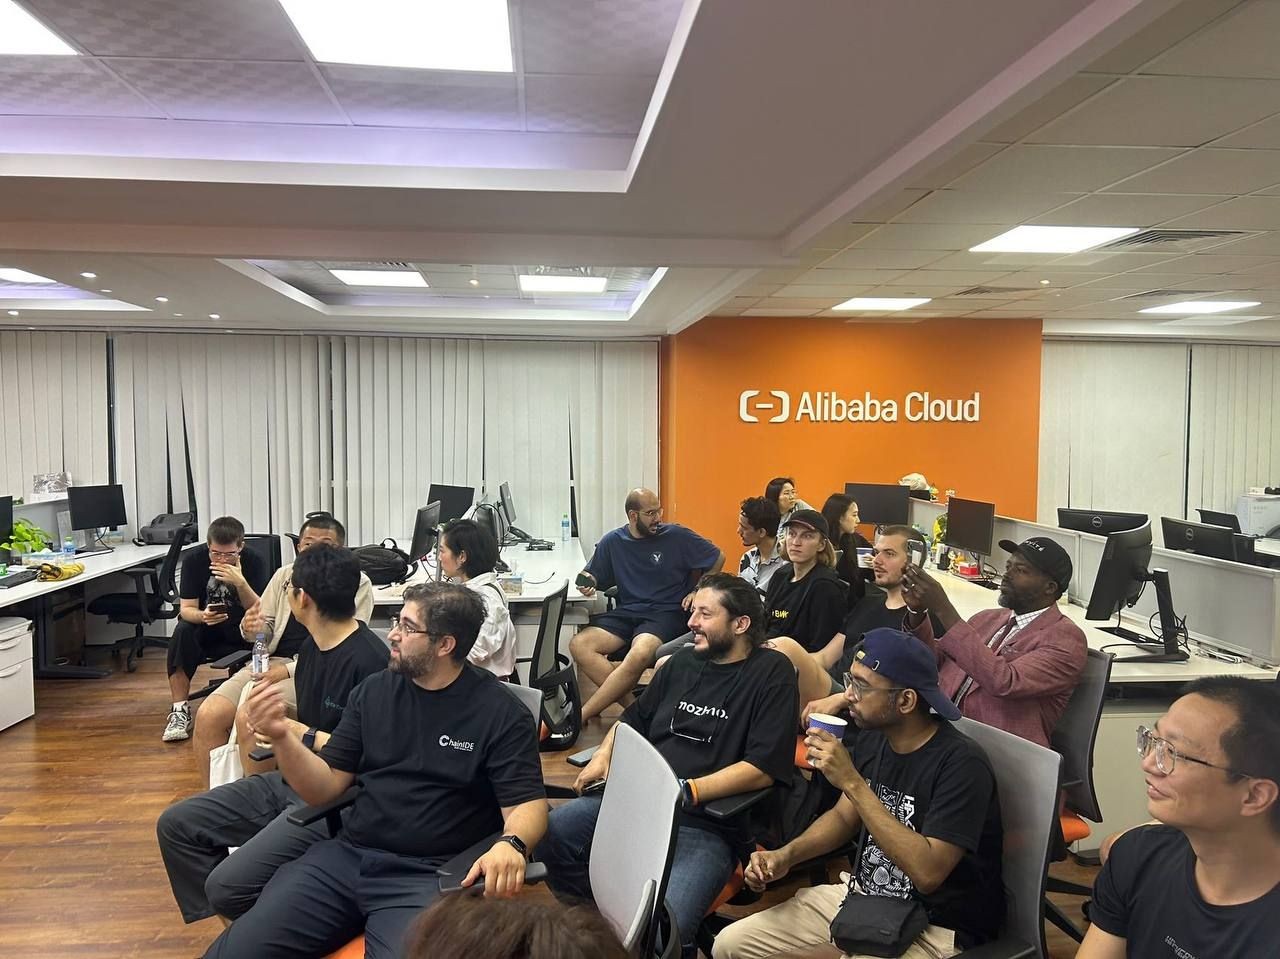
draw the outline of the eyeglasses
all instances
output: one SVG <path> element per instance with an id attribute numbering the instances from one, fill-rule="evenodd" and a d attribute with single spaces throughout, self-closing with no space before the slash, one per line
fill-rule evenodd
<path id="1" fill-rule="evenodd" d="M 1177 760 L 1181 760 L 1212 768 L 1221 770 L 1235 777 L 1248 778 L 1248 774 L 1181 753 L 1166 740 L 1160 737 L 1147 727 L 1140 725 L 1137 729 L 1137 750 L 1141 758 L 1145 758 L 1154 748 L 1156 768 L 1164 775 L 1169 775 L 1174 771 Z"/>
<path id="2" fill-rule="evenodd" d="M 228 551 L 221 551 L 210 548 L 209 553 L 210 557 L 230 560 L 234 560 L 241 555 L 242 550 Z"/>
<path id="3" fill-rule="evenodd" d="M 400 632 L 404 634 L 420 634 L 430 636 L 428 630 L 417 628 L 407 625 L 400 615 L 394 615 L 390 618 L 391 628 L 390 632 Z"/>
<path id="4" fill-rule="evenodd" d="M 651 510 L 643 510 L 639 511 L 641 516 L 653 518 L 663 514 L 663 507 L 659 507 Z"/>
<path id="5" fill-rule="evenodd" d="M 850 691 L 855 702 L 860 702 L 869 692 L 893 692 L 904 691 L 910 687 L 876 687 L 855 678 L 850 672 L 845 672 L 843 678 L 846 689 Z"/>

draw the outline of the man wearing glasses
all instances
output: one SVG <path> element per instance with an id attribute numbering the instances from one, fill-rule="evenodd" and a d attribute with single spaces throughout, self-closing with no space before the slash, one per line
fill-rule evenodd
<path id="1" fill-rule="evenodd" d="M 225 516 L 213 520 L 207 528 L 206 543 L 185 553 L 182 560 L 179 588 L 179 619 L 168 645 L 167 666 L 172 705 L 162 737 L 166 743 L 190 738 L 192 723 L 188 700 L 192 678 L 200 664 L 245 649 L 246 643 L 239 633 L 239 625 L 246 611 L 257 603 L 267 581 L 267 571 L 262 561 L 252 553 L 244 554 L 244 523 L 233 517 Z"/>
<path id="2" fill-rule="evenodd" d="M 837 959 L 842 954 L 831 942 L 830 923 L 850 896 L 880 896 L 919 901 L 927 914 L 929 924 L 904 954 L 904 959 L 944 959 L 995 937 L 1005 914 L 1001 868 L 1002 829 L 993 771 L 981 748 L 950 725 L 961 713 L 938 687 L 936 663 L 930 650 L 901 631 L 879 627 L 867 633 L 846 679 L 846 696 L 858 733 L 846 744 L 824 729 L 810 727 L 805 742 L 809 762 L 842 794 L 836 804 L 799 836 L 777 850 L 753 852 L 744 877 L 757 892 L 786 875 L 792 867 L 862 839 L 853 874 L 843 873 L 839 883 L 802 889 L 792 899 L 727 926 L 716 938 L 713 959 L 756 959 L 794 952 Z"/>
<path id="3" fill-rule="evenodd" d="M 764 610 L 758 593 L 750 583 L 734 575 L 720 573 L 703 576 L 694 594 L 688 623 L 695 644 L 676 652 L 619 720 L 641 732 L 670 765 L 683 786 L 683 806 L 667 892 L 688 957 L 696 954 L 695 937 L 698 925 L 738 863 L 744 862 L 752 847 L 741 823 L 721 823 L 702 814 L 701 807 L 712 800 L 791 781 L 798 696 L 792 668 L 784 655 L 762 646 Z M 574 788 L 587 794 L 553 810 L 539 858 L 547 865 L 549 887 L 560 898 L 590 898 L 589 851 L 600 808 L 599 784 L 608 780 L 615 725 L 578 777 Z"/>
<path id="4" fill-rule="evenodd" d="M 1158 823 L 1135 828 L 1119 836 L 1094 884 L 1089 929 L 1076 959 L 1211 959 L 1262 959 L 1276 955 L 1280 938 L 1280 697 L 1272 684 L 1236 677 L 1211 677 L 1194 681 L 1151 730 L 1140 726 L 1137 742 L 1150 812 Z"/>
<path id="5" fill-rule="evenodd" d="M 627 705 L 643 671 L 654 665 L 659 647 L 684 633 L 694 585 L 703 573 L 720 571 L 725 557 L 715 545 L 683 525 L 661 523 L 663 509 L 655 492 L 644 488 L 632 490 L 624 503 L 629 524 L 604 534 L 577 583 L 583 596 L 593 596 L 598 589 L 618 588 L 617 605 L 613 610 L 592 617 L 591 624 L 574 635 L 569 646 L 580 673 L 587 675 L 597 688 L 582 706 L 582 721 L 587 722 L 615 702 Z M 610 655 L 627 650 L 622 662 L 611 662 Z"/>

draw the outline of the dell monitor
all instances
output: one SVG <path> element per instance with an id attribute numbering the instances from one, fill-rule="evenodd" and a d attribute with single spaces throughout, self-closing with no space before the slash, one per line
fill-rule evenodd
<path id="1" fill-rule="evenodd" d="M 1142 513 L 1059 507 L 1057 511 L 1058 526 L 1063 529 L 1104 535 L 1138 528 L 1149 522 L 1149 517 Z"/>
<path id="2" fill-rule="evenodd" d="M 411 560 L 418 561 L 432 553 L 436 546 L 441 513 L 441 503 L 437 501 L 429 504 L 417 510 L 411 546 L 409 555 Z"/>
<path id="3" fill-rule="evenodd" d="M 123 526 L 128 524 L 122 485 L 114 484 L 97 486 L 68 487 L 67 491 L 71 525 L 74 530 L 95 530 Z"/>
<path id="4" fill-rule="evenodd" d="M 1160 643 L 1119 626 L 1099 627 L 1144 651 L 1141 655 L 1117 658 L 1116 662 L 1135 661 L 1154 663 L 1187 661 L 1189 655 L 1181 648 L 1179 640 L 1184 629 L 1173 608 L 1168 573 L 1162 569 L 1149 570 L 1152 548 L 1151 527 L 1149 521 L 1138 528 L 1108 534 L 1085 616 L 1086 620 L 1107 621 L 1124 608 L 1135 605 L 1147 582 L 1155 583 L 1161 638 Z"/>
<path id="5" fill-rule="evenodd" d="M 946 545 L 983 557 L 991 556 L 994 530 L 994 504 L 951 497 L 947 505 L 947 515 L 946 532 L 943 539 Z"/>
<path id="6" fill-rule="evenodd" d="M 475 491 L 473 487 L 456 486 L 439 484 L 431 484 L 427 495 L 428 503 L 440 503 L 440 522 L 443 523 L 464 517 L 471 507 L 474 501 Z"/>
<path id="7" fill-rule="evenodd" d="M 908 487 L 897 484 L 880 484 L 846 483 L 844 493 L 858 504 L 860 517 L 863 522 L 877 526 L 904 525 L 908 523 L 908 502 L 910 491 Z"/>
<path id="8" fill-rule="evenodd" d="M 1236 550 L 1233 531 L 1225 527 L 1180 520 L 1170 517 L 1162 517 L 1161 521 L 1164 544 L 1166 549 L 1185 551 L 1205 556 L 1226 560 L 1234 560 Z"/>
<path id="9" fill-rule="evenodd" d="M 1201 523 L 1207 525 L 1221 526 L 1229 529 L 1234 533 L 1241 533 L 1240 521 L 1236 514 L 1203 508 L 1197 508 Z"/>

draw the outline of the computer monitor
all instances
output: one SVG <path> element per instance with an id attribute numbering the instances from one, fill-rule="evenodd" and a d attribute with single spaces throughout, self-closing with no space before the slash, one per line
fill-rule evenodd
<path id="1" fill-rule="evenodd" d="M 427 498 L 429 503 L 439 502 L 440 506 L 440 522 L 443 523 L 464 517 L 471 507 L 474 501 L 475 491 L 473 487 L 454 486 L 432 483 L 429 489 Z"/>
<path id="2" fill-rule="evenodd" d="M 500 484 L 499 492 L 501 505 L 506 522 L 509 527 L 514 526 L 517 520 L 517 516 L 510 490 L 509 483 L 505 482 Z"/>
<path id="3" fill-rule="evenodd" d="M 13 518 L 13 500 L 12 496 L 0 496 L 0 542 L 8 541 L 12 534 Z"/>
<path id="4" fill-rule="evenodd" d="M 1161 521 L 1164 544 L 1166 549 L 1185 551 L 1205 556 L 1226 560 L 1234 560 L 1236 551 L 1233 539 L 1234 533 L 1229 528 L 1181 520 L 1170 517 L 1162 517 Z"/>
<path id="5" fill-rule="evenodd" d="M 441 508 L 440 502 L 432 502 L 417 510 L 412 540 L 409 553 L 410 559 L 415 561 L 423 559 L 433 551 L 436 545 L 437 531 L 440 524 Z"/>
<path id="6" fill-rule="evenodd" d="M 1208 525 L 1221 526 L 1229 529 L 1235 533 L 1242 533 L 1239 520 L 1236 514 L 1204 508 L 1197 508 L 1201 523 Z"/>
<path id="7" fill-rule="evenodd" d="M 995 504 L 952 497 L 948 502 L 946 530 L 943 540 L 946 545 L 984 557 L 990 556 L 993 541 Z"/>
<path id="8" fill-rule="evenodd" d="M 871 484 L 850 482 L 845 485 L 845 494 L 858 504 L 859 512 L 862 522 L 879 526 L 908 524 L 908 502 L 910 491 L 908 487 L 897 484 Z"/>
<path id="9" fill-rule="evenodd" d="M 122 485 L 117 484 L 96 486 L 68 487 L 67 491 L 71 525 L 74 530 L 93 530 L 123 526 L 128 524 Z"/>
<path id="10" fill-rule="evenodd" d="M 1060 507 L 1057 511 L 1058 526 L 1063 529 L 1104 535 L 1138 528 L 1150 521 L 1147 514 L 1140 513 Z"/>
<path id="11" fill-rule="evenodd" d="M 1116 661 L 1181 662 L 1188 659 L 1188 654 L 1179 646 L 1184 627 L 1174 611 L 1167 571 L 1162 569 L 1149 570 L 1152 548 L 1151 525 L 1148 521 L 1138 528 L 1108 534 L 1085 616 L 1086 620 L 1107 621 L 1121 610 L 1136 604 L 1147 582 L 1155 583 L 1161 636 L 1160 643 L 1117 625 L 1101 629 L 1127 641 L 1144 652 L 1139 656 L 1118 657 Z"/>

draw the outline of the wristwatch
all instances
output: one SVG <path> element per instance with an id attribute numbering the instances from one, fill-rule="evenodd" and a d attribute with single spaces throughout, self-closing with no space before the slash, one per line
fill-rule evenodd
<path id="1" fill-rule="evenodd" d="M 681 799 L 683 808 L 688 809 L 695 808 L 698 804 L 697 790 L 690 779 L 679 779 L 678 782 L 681 792 Z"/>
<path id="2" fill-rule="evenodd" d="M 314 751 L 317 732 L 317 727 L 310 727 L 301 737 L 302 744 L 309 751 Z"/>
<path id="3" fill-rule="evenodd" d="M 500 836 L 497 842 L 505 842 L 512 846 L 517 851 L 527 860 L 529 855 L 528 848 L 524 842 L 517 835 L 511 834 Z"/>

